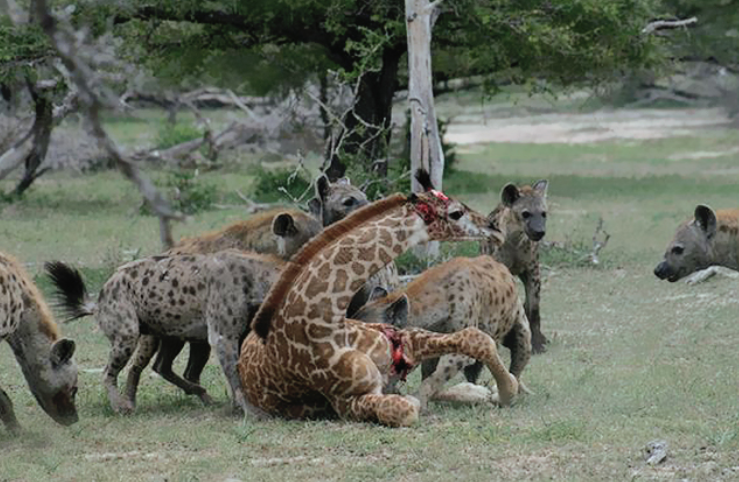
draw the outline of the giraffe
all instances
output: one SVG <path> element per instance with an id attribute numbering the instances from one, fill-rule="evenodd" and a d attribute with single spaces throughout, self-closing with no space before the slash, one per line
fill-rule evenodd
<path id="1" fill-rule="evenodd" d="M 410 247 L 429 240 L 479 239 L 491 236 L 503 243 L 503 236 L 484 216 L 434 190 L 427 173 L 419 171 L 417 177 L 427 192 L 406 196 L 397 194 L 362 208 L 313 239 L 285 267 L 252 321 L 252 330 L 244 342 L 239 360 L 239 372 L 248 402 L 268 414 L 299 418 L 336 414 L 345 419 L 379 422 L 391 426 L 409 426 L 418 419 L 419 401 L 410 397 L 381 393 L 390 376 L 404 376 L 416 363 L 446 354 L 460 353 L 485 362 L 497 382 L 500 404 L 508 405 L 518 392 L 518 381 L 504 367 L 492 338 L 476 328 L 467 328 L 454 334 L 438 334 L 419 329 L 396 329 L 390 325 L 368 324 L 345 318 L 345 312 L 353 294 L 371 275 Z"/>

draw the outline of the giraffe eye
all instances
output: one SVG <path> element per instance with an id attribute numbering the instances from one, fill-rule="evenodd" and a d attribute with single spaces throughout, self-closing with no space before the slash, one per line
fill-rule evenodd
<path id="1" fill-rule="evenodd" d="M 464 212 L 460 210 L 456 211 L 454 211 L 449 214 L 450 219 L 456 221 L 460 219 L 461 219 L 464 214 Z"/>

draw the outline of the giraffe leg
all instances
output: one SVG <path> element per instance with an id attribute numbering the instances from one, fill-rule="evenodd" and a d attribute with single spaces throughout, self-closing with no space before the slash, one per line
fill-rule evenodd
<path id="1" fill-rule="evenodd" d="M 405 427 L 410 426 L 418 420 L 419 410 L 419 402 L 414 398 L 394 394 L 386 395 L 385 394 L 369 394 L 341 397 L 336 397 L 332 404 L 337 413 L 343 418 L 359 421 L 370 421 L 393 427 Z"/>
<path id="2" fill-rule="evenodd" d="M 134 408 L 136 403 L 136 396 L 141 374 L 143 370 L 147 367 L 151 359 L 156 352 L 160 345 L 160 339 L 151 335 L 142 335 L 139 339 L 133 358 L 133 362 L 128 372 L 125 392 L 126 396 L 127 404 Z"/>
<path id="3" fill-rule="evenodd" d="M 499 356 L 494 340 L 488 335 L 476 328 L 469 327 L 451 334 L 440 334 L 417 329 L 400 331 L 403 335 L 403 343 L 409 358 L 417 362 L 447 354 L 461 354 L 482 362 L 487 366 L 496 382 L 499 395 L 499 402 L 503 405 L 509 405 L 517 394 L 519 390 L 517 379 L 508 372 Z"/>
<path id="4" fill-rule="evenodd" d="M 16 434 L 20 431 L 20 426 L 15 415 L 12 402 L 6 392 L 0 387 L 0 419 L 11 433 Z"/>
<path id="5" fill-rule="evenodd" d="M 386 395 L 381 393 L 383 382 L 379 369 L 368 355 L 359 351 L 353 351 L 343 355 L 331 370 L 334 377 L 334 381 L 326 392 L 336 413 L 342 418 L 360 421 L 371 421 L 394 427 L 409 426 L 418 420 L 419 405 L 418 401 L 412 397 L 390 394 Z"/>
<path id="6" fill-rule="evenodd" d="M 440 358 L 436 369 L 430 376 L 423 380 L 418 393 L 418 397 L 422 414 L 428 410 L 428 401 L 434 398 L 442 389 L 446 383 L 450 380 L 464 367 L 470 364 L 470 359 L 463 355 L 448 355 Z"/>

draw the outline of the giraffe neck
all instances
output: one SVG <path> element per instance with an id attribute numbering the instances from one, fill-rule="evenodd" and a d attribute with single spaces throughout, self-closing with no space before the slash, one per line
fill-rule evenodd
<path id="1" fill-rule="evenodd" d="M 294 330 L 299 337 L 311 336 L 311 330 L 305 327 L 313 323 L 317 325 L 335 325 L 343 323 L 348 305 L 353 294 L 375 273 L 409 248 L 429 239 L 427 227 L 421 217 L 408 205 L 400 205 L 359 225 L 327 245 L 313 257 L 294 279 L 293 289 L 287 294 L 278 312 L 272 321 L 272 329 L 283 332 L 290 337 L 290 332 Z M 316 336 L 323 336 L 322 330 L 317 329 Z"/>

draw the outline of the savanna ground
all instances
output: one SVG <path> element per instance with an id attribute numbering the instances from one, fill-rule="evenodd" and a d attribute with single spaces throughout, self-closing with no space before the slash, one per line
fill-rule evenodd
<path id="1" fill-rule="evenodd" d="M 0 481 L 75 480 L 268 481 L 381 480 L 406 481 L 447 480 L 483 481 L 500 480 L 739 480 L 739 349 L 737 279 L 716 279 L 697 286 L 660 282 L 651 274 L 674 230 L 701 202 L 716 207 L 737 207 L 739 131 L 730 130 L 717 110 L 607 111 L 582 108 L 588 101 L 572 100 L 552 106 L 540 100 L 506 101 L 483 105 L 461 96 L 440 106 L 441 115 L 456 115 L 449 137 L 472 143 L 458 146 L 459 169 L 446 180 L 445 190 L 485 213 L 494 206 L 504 182 L 549 179 L 550 218 L 547 240 L 560 242 L 570 250 L 550 251 L 544 255 L 543 327 L 551 342 L 547 353 L 533 358 L 523 377 L 535 394 L 506 409 L 432 404 L 432 412 L 411 429 L 388 429 L 376 425 L 333 421 L 245 421 L 229 415 L 226 384 L 214 359 L 207 367 L 203 381 L 219 404 L 207 408 L 155 376 L 144 376 L 135 415 L 121 418 L 110 411 L 100 381 L 109 343 L 88 318 L 64 326 L 64 333 L 77 341 L 76 359 L 80 369 L 79 423 L 69 429 L 55 425 L 35 403 L 7 346 L 0 351 L 0 383 L 10 394 L 25 432 L 17 439 L 0 430 Z M 62 259 L 80 266 L 95 291 L 115 266 L 136 256 L 157 253 L 159 243 L 156 219 L 139 215 L 140 196 L 117 172 L 84 175 L 61 173 L 42 178 L 22 202 L 2 206 L 0 249 L 24 260 L 47 295 L 50 285 L 40 273 L 43 260 Z M 235 189 L 248 192 L 252 177 L 242 169 L 234 166 L 202 174 L 202 181 L 215 184 L 224 208 L 197 214 L 189 224 L 175 227 L 179 236 L 216 228 L 243 216 Z M 148 115 L 136 120 L 109 122 L 111 130 L 123 143 L 156 130 L 160 116 Z M 590 266 L 579 258 L 590 249 L 593 232 L 601 216 L 611 237 L 598 266 Z M 668 459 L 656 467 L 645 465 L 643 449 L 654 438 L 668 442 Z M 413 390 L 421 376 L 415 372 L 407 385 Z M 475 248 L 467 245 L 455 249 L 472 254 Z"/>

